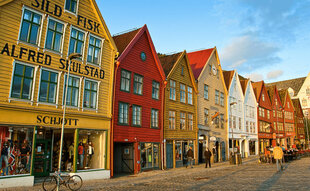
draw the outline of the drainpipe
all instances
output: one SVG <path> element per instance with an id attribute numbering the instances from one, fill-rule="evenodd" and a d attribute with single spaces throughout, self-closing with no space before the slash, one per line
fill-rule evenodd
<path id="1" fill-rule="evenodd" d="M 163 135 L 164 127 L 164 122 L 165 110 L 164 112 L 165 106 L 165 98 L 164 100 L 165 96 L 165 90 L 167 83 L 167 81 L 165 80 L 162 87 L 162 96 L 161 105 L 162 113 L 161 117 L 162 115 L 161 124 L 160 134 L 161 150 L 161 154 L 162 158 L 161 165 L 161 169 L 164 170 L 164 163 L 165 159 L 164 150 L 165 143 L 164 142 L 164 133 Z"/>

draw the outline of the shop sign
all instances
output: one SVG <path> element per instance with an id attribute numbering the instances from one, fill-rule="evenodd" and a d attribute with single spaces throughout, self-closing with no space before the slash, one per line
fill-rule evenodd
<path id="1" fill-rule="evenodd" d="M 286 133 L 287 136 L 292 136 L 292 133 Z"/>
<path id="2" fill-rule="evenodd" d="M 37 51 L 22 47 L 17 48 L 16 45 L 14 45 L 10 46 L 7 42 L 2 49 L 1 47 L 1 54 L 9 56 L 13 58 L 23 59 L 27 59 L 30 63 L 31 62 L 38 64 L 50 66 L 53 58 L 49 54 L 43 53 Z M 73 61 L 72 61 L 70 69 L 71 72 L 73 72 L 84 75 L 90 76 L 95 78 L 104 79 L 105 72 L 101 69 L 87 65 L 83 65 L 80 63 Z M 59 69 L 63 69 L 68 70 L 69 64 L 69 60 L 68 60 L 61 58 L 59 60 Z"/>
<path id="3" fill-rule="evenodd" d="M 216 141 L 216 137 L 212 136 L 214 137 L 210 137 L 210 141 Z"/>
<path id="4" fill-rule="evenodd" d="M 63 118 L 62 117 L 48 116 L 37 115 L 37 123 L 39 124 L 56 125 L 61 125 L 63 121 Z M 64 123 L 64 125 L 75 126 L 79 125 L 78 124 L 79 119 L 69 118 L 65 118 Z"/>

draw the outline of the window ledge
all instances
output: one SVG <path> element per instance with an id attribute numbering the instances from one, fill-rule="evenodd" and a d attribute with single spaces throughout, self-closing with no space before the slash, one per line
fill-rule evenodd
<path id="1" fill-rule="evenodd" d="M 44 48 L 43 51 L 44 53 L 47 52 L 53 53 L 61 56 L 62 58 L 63 56 L 63 54 L 64 53 L 60 52 L 46 48 Z"/>
<path id="2" fill-rule="evenodd" d="M 101 69 L 101 65 L 100 64 L 96 64 L 89 62 L 86 61 L 86 65 L 90 65 L 96 67 L 100 67 Z"/>
<path id="3" fill-rule="evenodd" d="M 90 108 L 84 107 L 83 106 L 82 111 L 92 111 L 98 113 L 98 109 L 96 108 Z"/>
<path id="4" fill-rule="evenodd" d="M 27 103 L 31 103 L 29 104 L 33 105 L 34 101 L 26 99 L 15 98 L 11 98 L 11 96 L 8 100 L 10 104 L 12 100 L 13 101 L 19 101 Z"/>
<path id="5" fill-rule="evenodd" d="M 64 12 L 69 13 L 75 16 L 76 17 L 77 17 L 77 13 L 72 12 L 66 9 L 64 9 Z"/>
<path id="6" fill-rule="evenodd" d="M 17 44 L 21 44 L 19 43 L 23 44 L 33 47 L 39 50 L 40 48 L 37 44 L 33 44 L 20 40 L 19 41 L 18 39 Z"/>
<path id="7" fill-rule="evenodd" d="M 37 106 L 40 105 L 44 105 L 55 106 L 57 109 L 58 105 L 54 103 L 42 102 L 37 102 Z"/>

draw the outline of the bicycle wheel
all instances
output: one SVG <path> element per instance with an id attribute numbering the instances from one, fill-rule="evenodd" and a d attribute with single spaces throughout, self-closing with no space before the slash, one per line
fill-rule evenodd
<path id="1" fill-rule="evenodd" d="M 68 179 L 67 184 L 69 188 L 69 189 L 74 191 L 78 190 L 82 187 L 83 181 L 82 183 L 82 179 L 81 177 L 77 175 L 72 175 L 74 176 L 70 176 L 69 181 Z"/>
<path id="2" fill-rule="evenodd" d="M 45 178 L 43 183 L 42 186 L 44 191 L 52 191 L 56 189 L 57 185 L 57 180 L 55 176 L 49 176 Z"/>

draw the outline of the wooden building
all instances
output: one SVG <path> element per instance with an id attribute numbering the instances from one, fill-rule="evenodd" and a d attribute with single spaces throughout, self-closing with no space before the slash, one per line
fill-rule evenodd
<path id="1" fill-rule="evenodd" d="M 164 154 L 164 164 L 165 168 L 171 168 L 180 167 L 186 164 L 187 160 L 186 154 L 190 146 L 194 153 L 195 164 L 198 164 L 197 139 L 198 134 L 197 121 L 197 87 L 195 81 L 186 52 L 187 51 L 182 52 L 170 55 L 162 55 L 159 57 L 168 82 L 165 90 L 164 109 L 164 141 L 165 145 Z"/>
<path id="2" fill-rule="evenodd" d="M 259 147 L 260 153 L 265 153 L 265 148 L 272 146 L 273 134 L 274 131 L 272 127 L 273 120 L 272 111 L 272 104 L 268 95 L 265 85 L 263 81 L 259 81 L 261 82 L 253 82 L 252 84 L 258 105 L 257 111 L 258 125 L 258 131 Z"/>
<path id="3" fill-rule="evenodd" d="M 137 173 L 144 170 L 155 169 L 161 168 L 161 160 L 163 116 L 163 99 L 165 83 L 165 75 L 159 60 L 153 43 L 146 25 L 142 26 L 144 27 L 128 32 L 113 36 L 113 38 L 121 55 L 117 59 L 116 63 L 115 82 L 114 110 L 113 129 L 113 143 L 114 148 L 113 161 L 113 173 L 117 175 L 125 173 Z"/>
<path id="4" fill-rule="evenodd" d="M 64 144 L 61 171 L 70 171 L 81 175 L 83 179 L 110 178 L 110 138 L 112 107 L 112 94 L 114 69 L 113 65 L 117 50 L 113 40 L 94 0 L 5 0 L 0 2 L 0 65 L 2 69 L 0 73 L 0 150 L 5 143 L 10 146 L 9 170 L 0 179 L 1 188 L 12 186 L 26 186 L 33 185 L 34 176 L 46 176 L 57 169 L 59 157 L 60 130 L 64 121 Z M 69 56 L 73 53 L 80 53 L 81 57 L 73 60 L 70 69 L 70 75 L 66 74 L 69 67 Z M 67 95 L 66 104 L 67 108 L 65 118 L 63 121 L 64 96 Z M 65 83 L 68 77 L 68 91 L 65 95 Z"/>
<path id="5" fill-rule="evenodd" d="M 204 162 L 204 151 L 208 148 L 212 151 L 214 147 L 217 152 L 211 157 L 216 159 L 210 161 L 226 161 L 228 152 L 227 147 L 227 92 L 217 50 L 217 47 L 208 49 L 188 53 L 188 58 L 198 87 L 197 106 L 197 112 L 198 120 L 197 120 L 199 131 L 199 135 L 198 156 L 199 162 Z"/>
<path id="6" fill-rule="evenodd" d="M 295 128 L 295 145 L 296 145 L 298 149 L 305 149 L 305 132 L 304 117 L 303 112 L 299 99 L 292 99 L 292 101 L 294 106 L 294 110 Z"/>

